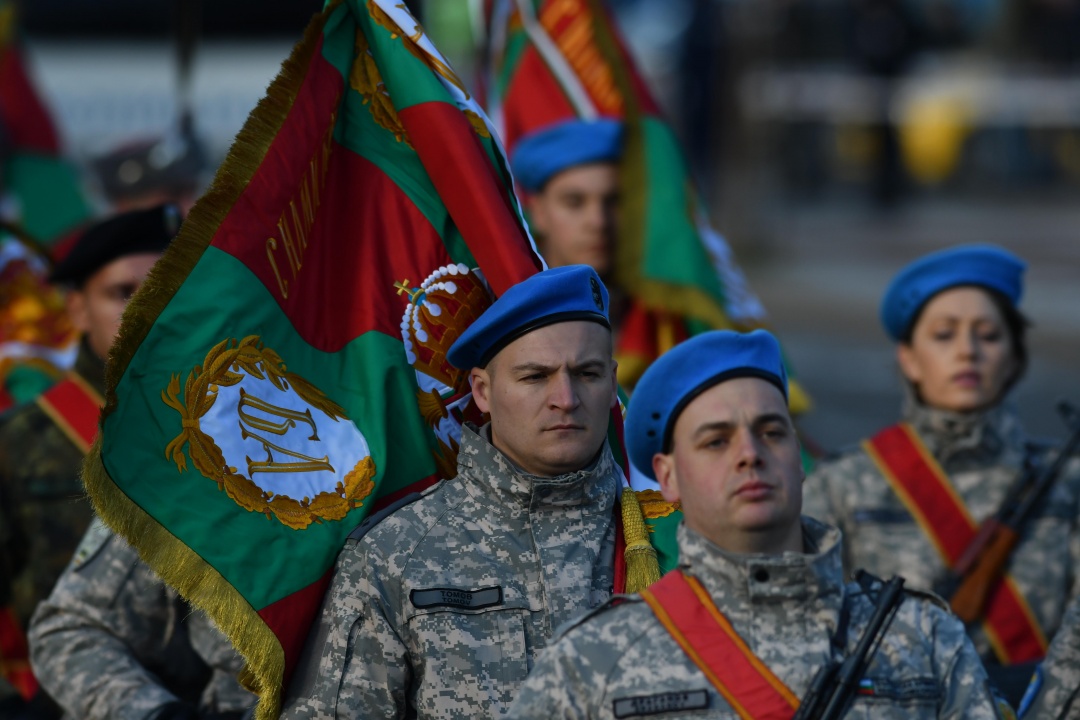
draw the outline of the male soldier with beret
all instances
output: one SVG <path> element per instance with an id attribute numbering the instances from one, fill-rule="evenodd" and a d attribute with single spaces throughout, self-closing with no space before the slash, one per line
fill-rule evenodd
<path id="1" fill-rule="evenodd" d="M 542 127 L 522 137 L 513 148 L 511 162 L 516 181 L 523 190 L 530 223 L 542 254 L 552 267 L 574 264 L 588 264 L 605 278 L 612 269 L 619 192 L 618 163 L 622 153 L 623 122 L 610 119 L 587 121 L 573 119 Z"/>
<path id="2" fill-rule="evenodd" d="M 542 271 L 507 291 L 454 343 L 447 358 L 454 366 L 469 370 L 475 402 L 492 419 L 482 427 L 464 426 L 458 458 L 458 473 L 376 524 L 361 524 L 339 555 L 332 584 L 285 703 L 284 718 L 378 717 L 395 718 L 492 718 L 504 715 L 554 627 L 607 600 L 613 587 L 619 471 L 606 442 L 610 410 L 616 401 L 607 292 L 594 269 L 578 265 Z"/>
<path id="3" fill-rule="evenodd" d="M 95 432 L 104 391 L 104 361 L 118 330 L 123 309 L 177 231 L 180 217 L 170 205 L 108 218 L 85 231 L 65 258 L 54 268 L 49 280 L 67 288 L 67 311 L 81 337 L 75 365 L 66 377 L 34 401 L 9 412 L 0 426 L 0 481 L 7 501 L 1 509 L 16 534 L 6 545 L 16 551 L 5 558 L 11 580 L 11 603 L 19 628 L 24 631 L 38 602 L 47 596 L 72 555 L 94 514 L 85 496 L 79 475 L 82 462 Z M 5 710 L 28 712 L 18 697 L 10 693 L 0 701 L 0 718 L 6 717 Z M 53 715 L 44 707 L 37 716 Z"/>
<path id="4" fill-rule="evenodd" d="M 839 531 L 800 515 L 802 474 L 798 442 L 787 409 L 785 372 L 776 340 L 764 330 L 745 335 L 716 330 L 690 339 L 659 358 L 644 374 L 630 403 L 626 437 L 632 462 L 659 481 L 665 500 L 682 502 L 685 519 L 679 529 L 680 567 L 637 596 L 618 598 L 566 628 L 538 660 L 509 715 L 516 718 L 741 717 L 792 717 L 820 668 L 851 656 L 884 593 L 882 582 L 862 575 L 857 582 L 843 582 Z M 994 718 L 999 715 L 982 666 L 960 622 L 934 596 L 906 594 L 871 650 L 868 667 L 853 678 L 856 690 L 851 713 L 874 718 Z"/>

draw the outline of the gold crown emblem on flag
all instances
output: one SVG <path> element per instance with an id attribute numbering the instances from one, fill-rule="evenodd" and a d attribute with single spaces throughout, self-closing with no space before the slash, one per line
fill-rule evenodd
<path id="1" fill-rule="evenodd" d="M 491 297 L 486 283 L 479 270 L 472 270 L 462 263 L 438 268 L 416 288 L 410 288 L 408 279 L 395 285 L 399 294 L 408 293 L 409 302 L 405 309 L 401 323 L 401 332 L 408 361 L 414 368 L 453 390 L 455 395 L 468 391 L 468 372 L 451 366 L 446 357 L 447 352 L 463 331 L 491 305 Z"/>

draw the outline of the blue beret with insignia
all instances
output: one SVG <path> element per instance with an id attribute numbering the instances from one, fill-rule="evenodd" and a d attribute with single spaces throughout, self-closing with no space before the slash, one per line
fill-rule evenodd
<path id="1" fill-rule="evenodd" d="M 890 283 L 883 298 L 880 312 L 883 325 L 891 338 L 898 342 L 903 339 L 925 305 L 933 296 L 945 290 L 960 286 L 980 286 L 999 292 L 1015 306 L 1019 303 L 1023 289 L 1022 278 L 1026 265 L 1020 258 L 1002 248 L 991 245 L 966 245 L 929 254 L 907 265 Z"/>
<path id="2" fill-rule="evenodd" d="M 718 330 L 697 335 L 679 344 L 653 362 L 640 379 L 630 400 L 625 424 L 626 442 L 631 461 L 640 472 L 655 480 L 652 459 L 655 454 L 668 451 L 677 418 L 690 402 L 710 388 L 726 380 L 741 377 L 758 377 L 775 385 L 787 400 L 787 379 L 779 344 L 772 334 L 764 329 L 745 334 L 727 330 Z"/>
<path id="3" fill-rule="evenodd" d="M 622 155 L 623 122 L 607 119 L 591 121 L 572 120 L 558 123 L 523 137 L 512 151 L 511 168 L 516 181 L 528 192 L 539 192 L 552 176 L 571 167 L 596 162 L 617 162 Z"/>
<path id="4" fill-rule="evenodd" d="M 475 367 L 485 367 L 498 352 L 515 340 L 528 333 L 551 324 L 577 320 L 594 321 L 610 329 L 608 291 L 594 269 L 586 265 L 571 265 L 542 271 L 511 287 L 465 330 L 448 351 L 447 358 L 453 366 L 465 370 Z"/>

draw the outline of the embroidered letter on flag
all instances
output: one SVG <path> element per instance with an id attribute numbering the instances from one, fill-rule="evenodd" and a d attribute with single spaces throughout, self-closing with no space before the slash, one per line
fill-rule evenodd
<path id="1" fill-rule="evenodd" d="M 321 600 L 337 553 L 349 532 L 379 503 L 453 472 L 459 426 L 471 413 L 466 375 L 445 362 L 448 345 L 499 294 L 542 267 L 521 218 L 502 150 L 481 109 L 402 4 L 385 0 L 332 1 L 319 13 L 244 127 L 212 184 L 126 313 L 109 372 L 100 433 L 85 466 L 86 483 L 99 515 L 138 549 L 150 566 L 223 629 L 246 659 L 260 697 L 259 718 L 276 716 L 281 695 Z"/>

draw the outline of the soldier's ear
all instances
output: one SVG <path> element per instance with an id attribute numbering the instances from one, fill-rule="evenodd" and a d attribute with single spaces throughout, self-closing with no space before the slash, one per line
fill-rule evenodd
<path id="1" fill-rule="evenodd" d="M 916 385 L 922 380 L 923 370 L 919 357 L 910 344 L 901 342 L 897 346 L 896 350 L 897 354 L 897 362 L 904 377 L 911 383 Z"/>
<path id="2" fill-rule="evenodd" d="M 483 368 L 474 368 L 470 371 L 469 380 L 472 390 L 474 401 L 482 413 L 490 413 L 490 398 L 491 388 L 490 375 L 488 370 Z"/>
<path id="3" fill-rule="evenodd" d="M 79 333 L 87 333 L 90 329 L 90 320 L 88 310 L 86 303 L 86 294 L 80 289 L 72 289 L 65 295 L 65 301 L 67 313 L 72 324 Z"/>
<path id="4" fill-rule="evenodd" d="M 680 498 L 678 483 L 673 454 L 656 453 L 652 460 L 653 471 L 660 486 L 662 497 L 668 502 L 679 502 Z"/>

